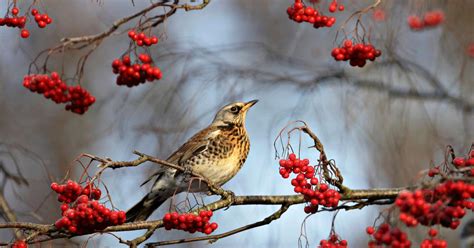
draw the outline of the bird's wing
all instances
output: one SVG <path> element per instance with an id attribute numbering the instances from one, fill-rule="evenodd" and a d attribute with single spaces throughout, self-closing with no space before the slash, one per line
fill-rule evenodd
<path id="1" fill-rule="evenodd" d="M 217 128 L 209 127 L 204 129 L 197 133 L 185 143 L 167 159 L 168 162 L 173 163 L 180 166 L 184 165 L 187 160 L 197 155 L 207 149 L 211 139 L 217 135 L 219 131 Z"/>
<path id="2" fill-rule="evenodd" d="M 172 154 L 171 154 L 166 161 L 180 166 L 183 166 L 187 160 L 206 150 L 210 142 L 211 138 L 218 134 L 219 130 L 217 128 L 209 127 L 204 129 L 197 133 Z M 160 169 L 152 175 L 144 182 L 140 185 L 143 186 L 157 176 L 159 176 L 167 170 Z"/>

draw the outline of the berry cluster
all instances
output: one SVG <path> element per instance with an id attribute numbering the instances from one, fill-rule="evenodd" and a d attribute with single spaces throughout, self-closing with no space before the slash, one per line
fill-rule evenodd
<path id="1" fill-rule="evenodd" d="M 25 39 L 29 37 L 30 36 L 30 32 L 26 29 L 24 29 L 24 28 L 26 24 L 27 18 L 24 14 L 24 16 L 18 16 L 20 11 L 18 7 L 13 7 L 10 12 L 11 13 L 11 17 L 7 16 L 3 18 L 0 18 L 0 26 L 17 27 L 21 29 L 20 36 Z M 31 11 L 31 15 L 33 15 L 36 22 L 39 28 L 44 28 L 48 25 L 52 23 L 52 19 L 46 14 L 40 14 L 38 10 L 36 9 L 32 9 Z"/>
<path id="2" fill-rule="evenodd" d="M 82 114 L 86 112 L 88 110 L 89 106 L 93 104 L 95 102 L 95 98 L 86 90 L 81 87 L 82 86 L 76 85 L 78 86 L 72 86 L 67 89 L 69 89 L 69 93 L 71 97 L 70 103 L 68 103 L 65 107 L 65 109 L 73 112 L 78 114 Z"/>
<path id="3" fill-rule="evenodd" d="M 36 93 L 43 94 L 45 98 L 50 99 L 56 103 L 67 103 L 66 109 L 78 114 L 82 114 L 86 112 L 91 105 L 95 102 L 95 98 L 87 91 L 80 86 L 68 86 L 61 79 L 57 72 L 53 72 L 49 75 L 45 74 L 33 74 L 25 76 L 23 80 L 23 86 Z"/>
<path id="4" fill-rule="evenodd" d="M 444 15 L 443 11 L 439 10 L 433 10 L 435 11 L 430 11 L 425 13 L 423 17 L 418 16 L 414 15 L 410 15 L 407 20 L 409 27 L 413 30 L 422 30 L 426 28 L 435 27 L 441 24 L 444 20 Z"/>
<path id="5" fill-rule="evenodd" d="M 331 54 L 336 61 L 345 61 L 349 60 L 351 66 L 357 66 L 361 67 L 365 66 L 367 60 L 374 61 L 377 57 L 381 56 L 381 51 L 374 48 L 371 44 L 367 44 L 359 43 L 354 45 L 351 40 L 345 40 L 343 46 L 336 48 L 332 50 Z"/>
<path id="6" fill-rule="evenodd" d="M 453 181 L 449 180 L 436 186 L 434 189 L 418 189 L 413 192 L 405 191 L 399 194 L 395 202 L 396 206 L 400 209 L 399 219 L 409 227 L 417 226 L 419 223 L 426 226 L 430 226 L 439 224 L 444 227 L 448 227 L 455 230 L 460 224 L 460 220 L 466 213 L 466 209 L 474 210 L 474 202 L 469 201 L 474 195 L 474 186 L 463 181 Z"/>
<path id="7" fill-rule="evenodd" d="M 162 78 L 162 74 L 161 70 L 157 67 L 153 66 L 151 57 L 146 54 L 140 54 L 138 58 L 142 63 L 141 65 L 138 63 L 132 64 L 129 56 L 127 55 L 122 58 L 122 60 L 119 59 L 115 59 L 112 64 L 113 72 L 115 74 L 119 74 L 116 80 L 117 85 L 125 85 L 129 87 L 135 86 L 146 81 L 152 82 L 150 81 L 158 80 Z"/>
<path id="8" fill-rule="evenodd" d="M 210 223 L 209 221 L 213 214 L 212 210 L 206 211 L 199 211 L 199 214 L 185 213 L 180 214 L 176 212 L 166 213 L 163 219 L 164 226 L 166 230 L 176 229 L 186 231 L 192 233 L 197 232 L 195 231 L 204 233 L 208 235 L 218 228 L 218 224 L 214 222 Z"/>
<path id="9" fill-rule="evenodd" d="M 292 172 L 297 175 L 291 182 L 294 187 L 294 192 L 304 195 L 305 201 L 310 204 L 304 207 L 304 211 L 307 213 L 314 213 L 318 210 L 318 206 L 322 205 L 326 207 L 336 207 L 338 204 L 341 197 L 339 193 L 335 189 L 330 189 L 328 185 L 319 181 L 315 175 L 315 167 L 310 165 L 308 159 L 299 160 L 295 154 L 290 154 L 288 159 L 281 159 L 279 162 L 280 168 L 279 173 L 284 178 L 288 178 Z"/>
<path id="10" fill-rule="evenodd" d="M 79 234 L 89 233 L 97 230 L 101 230 L 109 226 L 124 224 L 126 217 L 125 211 L 112 211 L 96 200 L 100 199 L 101 191 L 92 184 L 88 183 L 83 188 L 79 183 L 69 180 L 66 184 L 60 185 L 52 182 L 51 187 L 58 194 L 58 201 L 64 202 L 61 206 L 62 215 L 63 217 L 56 221 L 55 224 L 56 228 L 69 231 L 70 233 Z"/>
<path id="11" fill-rule="evenodd" d="M 44 28 L 48 25 L 52 23 L 52 19 L 46 14 L 41 14 L 37 9 L 33 9 L 32 8 L 31 13 L 34 17 L 34 19 L 37 24 L 39 28 Z"/>
<path id="12" fill-rule="evenodd" d="M 447 248 L 447 241 L 442 239 L 436 239 L 435 237 L 437 236 L 438 232 L 436 229 L 429 229 L 428 233 L 431 238 L 423 240 L 421 244 L 420 243 L 420 248 Z"/>
<path id="13" fill-rule="evenodd" d="M 11 248 L 28 248 L 28 246 L 26 242 L 22 240 L 17 240 L 12 244 Z"/>
<path id="14" fill-rule="evenodd" d="M 128 36 L 134 41 L 137 46 L 150 46 L 154 45 L 158 43 L 158 38 L 155 36 L 148 36 L 144 33 L 142 32 L 138 33 L 134 30 L 130 30 L 128 33 Z"/>
<path id="15" fill-rule="evenodd" d="M 299 23 L 303 22 L 307 22 L 313 25 L 314 28 L 329 27 L 333 26 L 336 21 L 336 17 L 326 16 L 316 9 L 312 7 L 305 6 L 302 0 L 295 0 L 294 4 L 287 8 L 287 13 L 290 19 L 295 21 Z M 344 5 L 338 5 L 336 1 L 333 1 L 330 6 L 329 9 L 330 12 L 335 12 L 337 8 L 341 11 L 345 10 L 344 9 Z"/>
<path id="16" fill-rule="evenodd" d="M 333 234 L 334 235 L 331 235 L 329 239 L 325 240 L 321 240 L 320 243 L 319 248 L 344 248 L 348 247 L 348 243 L 347 240 L 340 240 L 340 239 L 337 235 Z"/>
<path id="17" fill-rule="evenodd" d="M 384 223 L 379 226 L 376 231 L 373 227 L 368 227 L 366 230 L 367 234 L 371 235 L 373 239 L 368 242 L 368 248 L 376 248 L 380 247 L 384 245 L 388 246 L 393 247 L 407 248 L 411 246 L 411 242 L 408 238 L 407 234 L 396 227 L 391 227 L 388 223 Z"/>
<path id="18" fill-rule="evenodd" d="M 52 183 L 50 188 L 58 194 L 58 201 L 65 203 L 71 203 L 77 200 L 78 196 L 84 195 L 96 200 L 99 200 L 101 196 L 101 191 L 92 184 L 88 183 L 83 187 L 78 183 L 69 179 L 65 184 Z"/>
<path id="19" fill-rule="evenodd" d="M 0 18 L 0 26 L 24 28 L 24 27 L 26 23 L 26 16 L 18 16 L 19 12 L 19 10 L 17 7 L 13 7 L 15 8 L 12 8 L 11 13 L 12 17 L 7 16 L 3 18 Z"/>

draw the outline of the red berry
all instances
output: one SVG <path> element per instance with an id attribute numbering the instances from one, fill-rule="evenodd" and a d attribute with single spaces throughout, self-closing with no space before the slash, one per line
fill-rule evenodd
<path id="1" fill-rule="evenodd" d="M 16 7 L 14 7 L 14 9 L 13 7 L 11 11 L 12 15 L 16 16 L 19 12 L 19 9 Z"/>
<path id="2" fill-rule="evenodd" d="M 465 158 L 461 157 L 458 157 L 454 158 L 452 162 L 454 166 L 455 165 L 457 167 L 464 167 L 465 165 Z"/>
<path id="3" fill-rule="evenodd" d="M 433 237 L 437 236 L 438 232 L 436 229 L 429 229 L 428 233 L 429 235 L 429 236 Z"/>

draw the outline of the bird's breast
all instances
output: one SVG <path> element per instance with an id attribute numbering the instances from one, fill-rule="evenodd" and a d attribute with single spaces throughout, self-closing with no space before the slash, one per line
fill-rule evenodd
<path id="1" fill-rule="evenodd" d="M 193 169 L 198 173 L 213 181 L 216 185 L 221 185 L 225 183 L 235 176 L 242 166 L 247 157 L 249 149 L 249 143 L 247 135 L 245 132 L 232 132 L 229 134 L 222 134 L 222 136 L 212 141 L 201 157 L 201 161 L 193 166 Z"/>

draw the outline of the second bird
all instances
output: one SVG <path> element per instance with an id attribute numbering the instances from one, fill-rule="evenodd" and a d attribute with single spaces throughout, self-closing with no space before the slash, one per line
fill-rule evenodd
<path id="1" fill-rule="evenodd" d="M 207 127 L 194 135 L 167 159 L 168 162 L 178 165 L 184 168 L 189 168 L 194 172 L 199 174 L 205 177 L 217 185 L 222 185 L 235 176 L 245 162 L 249 151 L 250 145 L 249 139 L 245 127 L 245 120 L 247 111 L 258 101 L 256 100 L 246 102 L 237 102 L 225 106 L 218 111 L 212 123 Z M 182 172 L 168 167 L 161 167 L 159 171 L 152 175 L 145 183 L 154 179 L 155 181 L 149 193 L 126 213 L 127 217 L 127 222 L 146 220 L 158 207 L 175 194 L 185 191 L 199 192 L 207 190 L 207 187 L 198 186 L 204 184 L 194 183 L 190 186 L 190 182 Z"/>

